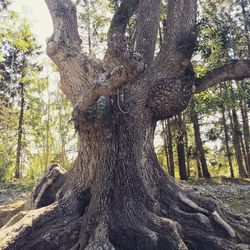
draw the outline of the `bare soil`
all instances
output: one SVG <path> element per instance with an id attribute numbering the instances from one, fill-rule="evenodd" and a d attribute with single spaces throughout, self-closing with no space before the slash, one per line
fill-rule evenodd
<path id="1" fill-rule="evenodd" d="M 219 178 L 213 178 L 210 180 L 203 179 L 184 182 L 183 185 L 191 186 L 195 186 L 196 188 L 204 190 L 214 195 L 218 198 L 225 204 L 237 212 L 245 214 L 250 214 L 250 179 L 241 179 Z"/>
<path id="2" fill-rule="evenodd" d="M 246 214 L 250 214 L 250 179 L 240 179 L 218 178 L 213 178 L 210 180 L 203 179 L 195 180 L 191 180 L 186 182 L 182 182 L 183 185 L 188 186 L 194 186 L 199 189 L 209 192 L 214 195 L 218 198 L 228 206 L 234 210 L 238 212 Z M 0 184 L 0 206 L 16 202 L 22 200 L 26 199 L 27 196 L 31 190 L 31 189 L 22 185 L 16 184 Z"/>

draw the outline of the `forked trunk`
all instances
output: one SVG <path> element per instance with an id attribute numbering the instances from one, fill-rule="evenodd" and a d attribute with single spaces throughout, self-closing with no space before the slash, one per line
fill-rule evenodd
<path id="1" fill-rule="evenodd" d="M 20 213 L 13 217 L 0 231 L 0 248 L 12 250 L 31 250 L 36 249 L 67 250 L 87 249 L 85 250 L 110 249 L 128 250 L 191 249 L 216 250 L 247 249 L 250 243 L 249 217 L 234 214 L 227 210 L 212 195 L 202 193 L 196 189 L 188 189 L 181 186 L 162 170 L 154 153 L 153 140 L 155 125 L 158 120 L 170 118 L 178 114 L 186 108 L 193 92 L 200 91 L 221 81 L 236 77 L 249 75 L 249 60 L 230 63 L 222 69 L 228 74 L 220 74 L 220 69 L 212 72 L 200 80 L 196 80 L 191 61 L 196 36 L 195 32 L 197 7 L 196 0 L 181 1 L 175 0 L 168 0 L 167 29 L 162 46 L 157 58 L 153 61 L 153 57 L 159 21 L 161 1 L 156 0 L 139 1 L 129 0 L 121 2 L 112 20 L 108 35 L 108 50 L 102 63 L 82 54 L 80 38 L 77 29 L 76 5 L 71 0 L 46 0 L 54 25 L 54 35 L 48 40 L 47 53 L 58 66 L 61 79 L 61 89 L 74 106 L 73 119 L 79 134 L 79 153 L 74 165 L 66 174 L 56 165 L 48 169 L 46 174 L 38 184 L 33 192 L 30 206 L 37 209 Z M 127 50 L 127 45 L 123 35 L 130 18 L 138 10 L 135 44 L 137 51 L 131 52 Z"/>

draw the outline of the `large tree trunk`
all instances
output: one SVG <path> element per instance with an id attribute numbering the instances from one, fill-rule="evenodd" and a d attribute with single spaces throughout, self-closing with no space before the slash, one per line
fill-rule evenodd
<path id="1" fill-rule="evenodd" d="M 1 249 L 100 249 L 214 249 L 235 249 L 236 243 L 241 241 L 250 243 L 245 230 L 248 222 L 241 217 L 233 214 L 223 208 L 220 203 L 210 196 L 202 194 L 198 191 L 184 189 L 166 175 L 158 164 L 153 145 L 155 123 L 146 112 L 135 112 L 125 115 L 120 112 L 119 108 L 115 105 L 108 110 L 106 115 L 99 122 L 80 124 L 79 137 L 79 154 L 73 168 L 67 173 L 64 184 L 57 195 L 56 202 L 49 206 L 20 215 L 1 230 Z M 32 231 L 29 230 L 32 222 Z M 43 204 L 49 205 L 44 200 Z"/>
<path id="2" fill-rule="evenodd" d="M 17 214 L 0 230 L 0 249 L 17 250 L 49 249 L 53 250 L 84 249 L 90 250 L 105 249 L 133 250 L 172 249 L 194 249 L 213 250 L 248 249 L 250 242 L 249 216 L 244 217 L 228 211 L 223 205 L 209 194 L 203 193 L 196 189 L 188 189 L 181 186 L 171 177 L 165 174 L 158 162 L 153 145 L 154 132 L 157 121 L 178 115 L 186 108 L 194 90 L 199 91 L 225 79 L 236 77 L 244 77 L 249 75 L 248 60 L 231 63 L 223 68 L 228 74 L 218 74 L 223 69 L 217 69 L 200 80 L 195 79 L 191 59 L 195 44 L 196 8 L 196 0 L 168 0 L 167 27 L 160 53 L 153 62 L 154 45 L 156 41 L 160 12 L 160 1 L 151 0 L 143 1 L 123 0 L 116 12 L 127 15 L 114 15 L 109 33 L 108 55 L 102 63 L 81 53 L 81 42 L 77 29 L 76 7 L 71 0 L 46 0 L 53 20 L 55 34 L 48 40 L 47 53 L 57 65 L 61 79 L 61 89 L 74 106 L 73 119 L 79 138 L 78 156 L 73 167 L 66 174 L 57 166 L 52 165 L 34 190 L 29 208 L 35 209 Z M 117 30 L 124 32 L 129 19 L 138 7 L 136 46 L 140 54 L 127 51 L 123 34 L 115 34 Z"/>

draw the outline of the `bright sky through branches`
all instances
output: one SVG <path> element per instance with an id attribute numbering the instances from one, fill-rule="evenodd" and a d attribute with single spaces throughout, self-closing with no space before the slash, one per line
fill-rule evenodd
<path id="1" fill-rule="evenodd" d="M 44 0 L 13 0 L 12 9 L 17 12 L 22 17 L 27 19 L 31 26 L 32 31 L 35 35 L 38 41 L 43 47 L 44 50 L 46 43 L 46 38 L 50 37 L 52 33 L 52 22 L 46 5 Z"/>

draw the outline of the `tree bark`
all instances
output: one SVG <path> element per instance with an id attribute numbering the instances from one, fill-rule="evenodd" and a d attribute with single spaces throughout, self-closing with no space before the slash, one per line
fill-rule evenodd
<path id="1" fill-rule="evenodd" d="M 0 247 L 4 250 L 76 249 L 96 250 L 101 249 L 142 249 L 146 250 L 157 249 L 181 249 L 226 250 L 247 248 L 250 243 L 249 217 L 238 215 L 229 211 L 219 202 L 209 194 L 203 193 L 196 189 L 182 187 L 169 176 L 165 174 L 157 160 L 153 145 L 154 132 L 157 121 L 170 118 L 177 115 L 187 107 L 196 81 L 191 59 L 196 37 L 193 33 L 196 23 L 196 15 L 197 7 L 196 0 L 169 0 L 169 10 L 167 24 L 167 32 L 160 52 L 155 60 L 147 66 L 139 53 L 127 51 L 126 42 L 122 33 L 114 34 L 108 45 L 108 51 L 120 63 L 113 68 L 105 69 L 105 63 L 87 57 L 81 50 L 81 42 L 77 29 L 76 7 L 71 0 L 46 0 L 54 25 L 54 35 L 48 40 L 47 53 L 57 65 L 61 79 L 61 88 L 74 107 L 73 120 L 78 133 L 79 144 L 77 160 L 67 173 L 62 173 L 56 168 L 50 169 L 35 190 L 33 196 L 38 208 L 18 214 L 0 230 Z"/>

